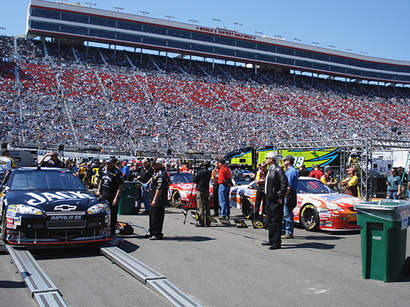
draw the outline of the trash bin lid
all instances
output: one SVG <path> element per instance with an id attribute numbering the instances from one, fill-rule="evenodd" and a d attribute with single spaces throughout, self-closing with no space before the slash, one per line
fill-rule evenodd
<path id="1" fill-rule="evenodd" d="M 381 210 L 392 211 L 401 210 L 405 209 L 410 208 L 410 201 L 402 200 L 398 200 L 382 199 L 384 200 L 377 201 L 361 202 L 357 204 L 353 205 L 355 209 L 368 209 Z"/>
<path id="2" fill-rule="evenodd" d="M 384 199 L 386 200 L 381 200 L 377 202 L 361 202 L 354 205 L 354 209 L 360 212 L 390 221 L 400 221 L 404 219 L 408 219 L 410 215 L 410 201 L 400 200 L 394 200 Z"/>

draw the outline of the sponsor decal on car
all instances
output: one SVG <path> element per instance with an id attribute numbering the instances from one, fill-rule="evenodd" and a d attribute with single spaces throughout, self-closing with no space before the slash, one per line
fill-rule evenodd
<path id="1" fill-rule="evenodd" d="M 51 192 L 36 193 L 30 192 L 25 194 L 32 197 L 31 199 L 27 200 L 27 204 L 34 206 L 40 205 L 45 203 L 48 201 L 56 200 L 75 199 L 94 199 L 95 197 L 91 195 L 84 193 L 73 191 L 67 191 L 63 192 L 59 192 L 49 193 Z"/>

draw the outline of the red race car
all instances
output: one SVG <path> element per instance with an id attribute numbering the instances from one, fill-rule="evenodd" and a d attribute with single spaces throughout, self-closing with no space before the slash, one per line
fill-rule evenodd
<path id="1" fill-rule="evenodd" d="M 197 191 L 195 186 L 196 186 L 193 182 L 193 176 L 191 173 L 181 172 L 170 172 L 169 175 L 171 182 L 169 186 L 169 194 L 168 198 L 172 206 L 176 207 L 180 207 L 188 209 L 196 209 L 196 195 Z M 214 208 L 212 192 L 213 194 L 213 188 L 211 184 L 209 189 L 210 197 L 210 208 Z"/>

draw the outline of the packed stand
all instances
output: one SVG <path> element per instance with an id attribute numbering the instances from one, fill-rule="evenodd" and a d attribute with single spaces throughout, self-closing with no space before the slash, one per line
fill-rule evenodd
<path id="1" fill-rule="evenodd" d="M 409 90 L 405 88 L 383 88 L 372 85 L 357 84 L 300 76 L 276 75 L 268 71 L 259 70 L 257 75 L 249 68 L 137 53 L 126 51 L 80 46 L 60 48 L 50 43 L 43 44 L 37 41 L 23 41 L 18 39 L 19 62 L 17 67 L 19 80 L 16 84 L 15 75 L 4 65 L 0 80 L 2 107 L 0 120 L 8 126 L 1 131 L 1 138 L 9 137 L 16 143 L 30 142 L 45 144 L 65 144 L 87 146 L 97 145 L 110 150 L 161 150 L 172 149 L 176 152 L 199 151 L 222 154 L 244 146 L 262 147 L 283 140 L 295 142 L 322 139 L 332 140 L 359 137 L 389 138 L 394 139 L 410 138 L 409 121 Z M 47 52 L 49 61 L 42 60 Z"/>

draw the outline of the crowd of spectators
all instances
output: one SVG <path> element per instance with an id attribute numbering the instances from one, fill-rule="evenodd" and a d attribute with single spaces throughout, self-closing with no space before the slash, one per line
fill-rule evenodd
<path id="1" fill-rule="evenodd" d="M 8 63 L 0 63 L 0 139 L 6 139 L 15 144 L 27 143 L 96 146 L 112 150 L 161 150 L 172 149 L 176 152 L 198 151 L 222 154 L 244 146 L 262 147 L 283 140 L 295 142 L 322 139 L 330 140 L 356 137 L 391 138 L 410 138 L 409 122 L 410 114 L 410 90 L 406 88 L 385 87 L 300 76 L 280 75 L 267 70 L 259 70 L 257 74 L 250 68 L 118 50 L 80 46 L 58 46 L 48 42 L 17 40 L 16 68 Z M 15 54 L 13 38 L 1 37 L 0 58 Z"/>

